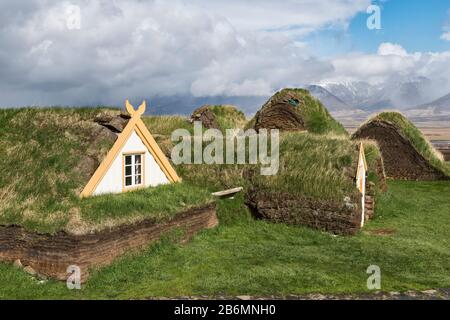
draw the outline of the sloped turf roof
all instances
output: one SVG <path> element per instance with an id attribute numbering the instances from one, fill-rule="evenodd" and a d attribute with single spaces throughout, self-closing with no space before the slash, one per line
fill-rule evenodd
<path id="1" fill-rule="evenodd" d="M 359 152 L 359 141 L 352 141 L 344 136 L 328 135 L 319 135 L 303 132 L 285 132 L 280 135 L 280 165 L 278 173 L 272 176 L 262 176 L 259 169 L 259 165 L 177 165 L 177 170 L 183 177 L 184 181 L 194 184 L 211 186 L 215 191 L 239 186 L 259 188 L 272 192 L 285 192 L 313 198 L 341 200 L 346 196 L 358 193 L 353 179 L 356 175 L 356 171 Z M 383 179 L 377 172 L 377 161 L 382 161 L 380 152 L 376 144 L 370 141 L 364 141 L 365 152 L 368 165 L 368 172 L 369 180 L 377 184 Z"/>
<path id="2" fill-rule="evenodd" d="M 23 225 L 29 229 L 44 232 L 55 232 L 61 230 L 72 232 L 84 232 L 97 229 L 114 224 L 106 213 L 98 216 L 98 207 L 105 206 L 113 217 L 130 214 L 137 216 L 147 209 L 147 214 L 152 214 L 153 203 L 137 201 L 135 192 L 115 198 L 122 209 L 128 206 L 129 210 L 116 213 L 118 206 L 114 207 L 111 202 L 111 197 L 103 196 L 80 200 L 79 194 L 110 149 L 117 138 L 116 130 L 108 128 L 96 122 L 100 118 L 120 116 L 120 110 L 100 108 L 47 108 L 43 109 L 31 108 L 0 110 L 0 224 L 8 225 L 13 224 Z M 175 189 L 168 192 L 174 196 L 172 200 L 155 209 L 157 216 L 174 211 L 176 207 L 193 206 L 209 199 L 207 194 L 197 190 L 198 196 L 191 197 L 190 192 L 185 195 L 177 191 L 185 186 L 167 186 Z M 145 192 L 157 193 L 157 197 L 163 196 L 157 191 L 142 191 L 142 196 L 146 197 Z"/>
<path id="3" fill-rule="evenodd" d="M 361 129 L 367 124 L 374 121 L 383 121 L 391 124 L 398 129 L 401 134 L 408 139 L 417 151 L 432 165 L 446 174 L 450 175 L 450 167 L 444 163 L 442 155 L 438 152 L 424 136 L 420 130 L 407 118 L 398 112 L 382 112 L 371 118 L 363 124 L 361 126 L 354 134 L 355 137 Z"/>
<path id="4" fill-rule="evenodd" d="M 311 133 L 318 134 L 326 134 L 331 133 L 348 136 L 344 126 L 334 119 L 320 101 L 312 96 L 307 89 L 289 88 L 285 88 L 275 94 L 263 105 L 261 109 L 249 123 L 246 127 L 253 127 L 257 121 L 257 119 L 265 109 L 279 103 L 284 104 L 288 107 L 290 105 L 296 114 L 303 120 L 306 130 Z M 283 101 L 290 98 L 287 102 Z"/>
<path id="5" fill-rule="evenodd" d="M 280 167 L 277 175 L 269 176 L 256 175 L 253 181 L 253 187 L 259 190 L 266 190 L 270 192 L 284 192 L 318 199 L 341 200 L 346 196 L 358 193 L 354 180 L 356 173 L 359 151 L 359 142 L 350 140 L 344 137 L 316 135 L 308 133 L 292 133 L 283 134 L 280 140 Z M 364 145 L 366 157 L 368 164 L 369 178 L 376 182 L 381 178 L 376 175 L 376 163 L 381 157 L 379 150 L 375 144 L 365 141 Z"/>

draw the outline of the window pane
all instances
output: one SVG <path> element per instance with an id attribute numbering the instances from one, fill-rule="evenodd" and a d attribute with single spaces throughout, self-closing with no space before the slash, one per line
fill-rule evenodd
<path id="1" fill-rule="evenodd" d="M 131 186 L 132 184 L 132 177 L 126 177 L 125 181 L 125 185 L 127 186 Z"/>
<path id="2" fill-rule="evenodd" d="M 136 177 L 135 175 L 135 183 L 136 185 L 141 184 L 141 175 L 137 175 Z"/>
<path id="3" fill-rule="evenodd" d="M 131 176 L 132 174 L 132 167 L 130 166 L 126 166 L 125 169 L 125 175 L 127 176 Z"/>
<path id="4" fill-rule="evenodd" d="M 132 156 L 125 156 L 125 164 L 127 165 L 131 165 L 132 163 Z"/>
<path id="5" fill-rule="evenodd" d="M 135 162 L 136 164 L 140 164 L 141 162 L 141 155 L 135 155 Z"/>
<path id="6" fill-rule="evenodd" d="M 135 168 L 135 174 L 141 174 L 141 165 L 136 165 Z"/>

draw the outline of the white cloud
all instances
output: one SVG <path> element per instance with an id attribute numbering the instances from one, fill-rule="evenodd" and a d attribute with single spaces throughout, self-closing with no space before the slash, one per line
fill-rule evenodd
<path id="1" fill-rule="evenodd" d="M 34 0 L 22 5 L 12 1 L 2 1 L 0 8 L 0 39 L 2 43 L 0 50 L 0 93 L 5 104 L 52 104 L 117 103 L 126 97 L 183 94 L 206 95 L 268 95 L 276 88 L 286 85 L 299 85 L 319 78 L 332 70 L 331 64 L 309 57 L 306 45 L 298 39 L 292 39 L 287 31 L 271 32 L 259 29 L 287 28 L 291 23 L 296 25 L 294 29 L 312 30 L 323 25 L 343 22 L 365 6 L 366 0 L 351 2 L 346 0 L 330 1 L 288 1 L 283 5 L 269 1 L 230 2 L 226 1 L 163 1 L 87 0 L 55 2 L 48 0 Z M 78 4 L 81 10 L 81 30 L 71 30 L 67 28 L 67 6 Z"/>
<path id="2" fill-rule="evenodd" d="M 383 43 L 379 46 L 378 50 L 378 54 L 381 55 L 393 55 L 405 57 L 408 56 L 408 55 L 405 49 L 401 46 L 397 44 L 387 43 Z"/>
<path id="3" fill-rule="evenodd" d="M 241 30 L 296 30 L 301 33 L 315 30 L 319 27 L 330 24 L 346 24 L 350 18 L 359 12 L 365 11 L 372 1 L 368 0 L 355 0 L 351 1 L 345 0 L 284 0 L 283 2 L 270 0 L 249 0 L 245 1 L 239 0 L 217 0 L 213 1 L 209 0 L 190 0 L 189 3 L 195 3 L 211 12 L 227 17 L 231 23 Z"/>
<path id="4" fill-rule="evenodd" d="M 389 43 L 382 43 L 378 49 L 377 54 L 370 54 L 354 53 L 334 58 L 332 62 L 334 69 L 333 75 L 328 77 L 328 81 L 338 82 L 339 81 L 364 81 L 374 84 L 388 82 L 393 79 L 413 79 L 419 77 L 425 77 L 431 80 L 435 87 L 429 95 L 435 95 L 435 98 L 450 92 L 450 52 L 433 53 L 429 52 L 417 53 L 408 53 L 405 49 L 398 45 Z"/>
<path id="5" fill-rule="evenodd" d="M 282 3 L 266 0 L 236 1 L 177 0 L 172 1 L 78 0 L 56 2 L 49 0 L 31 0 L 26 3 L 3 0 L 0 5 L 0 93 L 3 105 L 46 104 L 79 104 L 102 103 L 120 104 L 127 97 L 151 97 L 155 95 L 191 94 L 197 96 L 226 95 L 267 95 L 282 87 L 314 83 L 326 79 L 350 79 L 380 81 L 394 74 L 421 74 L 442 79 L 449 78 L 450 54 L 408 53 L 400 45 L 387 43 L 381 45 L 376 55 L 355 53 L 326 60 L 312 57 L 302 35 L 332 25 L 345 26 L 353 15 L 365 10 L 370 0 L 288 0 Z M 66 9 L 69 4 L 79 4 L 81 9 L 81 30 L 67 30 Z"/>
<path id="6" fill-rule="evenodd" d="M 444 32 L 441 36 L 441 39 L 448 41 L 450 41 L 450 31 L 446 31 L 448 32 Z"/>

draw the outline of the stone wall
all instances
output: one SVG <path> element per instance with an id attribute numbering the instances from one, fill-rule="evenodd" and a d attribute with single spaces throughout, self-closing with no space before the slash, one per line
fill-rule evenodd
<path id="1" fill-rule="evenodd" d="M 21 227 L 15 226 L 6 227 L 0 225 L 0 260 L 12 262 L 19 258 L 23 265 L 31 266 L 39 274 L 61 280 L 66 280 L 68 275 L 66 273 L 68 265 L 78 265 L 81 270 L 81 282 L 87 281 L 91 267 L 99 267 L 107 265 L 121 255 L 147 247 L 151 243 L 158 240 L 163 235 L 178 228 L 183 230 L 182 241 L 186 241 L 199 231 L 205 228 L 214 228 L 218 223 L 216 215 L 215 203 L 205 207 L 190 210 L 179 214 L 171 221 L 164 223 L 156 223 L 150 220 L 145 220 L 135 224 L 117 227 L 111 230 L 107 230 L 92 234 L 77 236 L 61 232 L 54 235 L 41 234 L 29 232 Z"/>
<path id="2" fill-rule="evenodd" d="M 246 197 L 246 203 L 256 217 L 269 220 L 273 222 L 279 222 L 297 225 L 302 225 L 321 230 L 343 235 L 351 235 L 357 233 L 360 228 L 361 218 L 361 209 L 358 205 L 359 199 L 347 199 L 341 203 L 334 201 L 308 198 L 286 193 L 274 194 L 255 191 L 250 191 Z"/>

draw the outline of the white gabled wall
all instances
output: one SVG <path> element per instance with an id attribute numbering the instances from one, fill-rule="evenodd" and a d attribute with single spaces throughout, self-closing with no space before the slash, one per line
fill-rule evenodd
<path id="1" fill-rule="evenodd" d="M 363 158 L 362 157 L 361 152 L 359 157 L 358 164 L 358 173 L 357 171 L 358 176 L 356 178 L 356 186 L 360 192 L 361 194 L 361 227 L 363 227 L 365 222 L 365 208 L 366 176 L 366 170 Z"/>
<path id="2" fill-rule="evenodd" d="M 133 131 L 128 140 L 118 154 L 108 170 L 92 194 L 97 195 L 108 193 L 121 193 L 123 190 L 123 162 L 123 153 L 136 152 L 145 152 L 144 170 L 145 178 L 145 187 L 169 183 L 168 179 L 135 131 Z"/>

